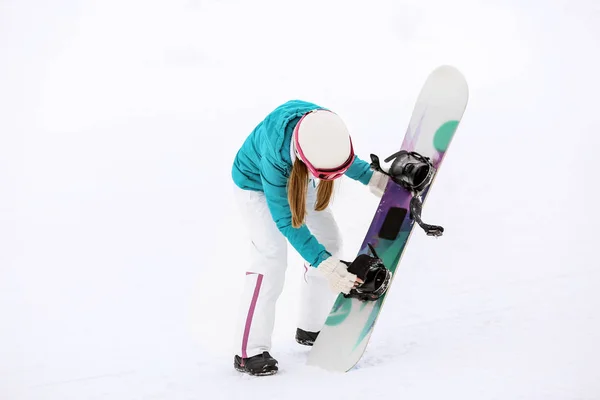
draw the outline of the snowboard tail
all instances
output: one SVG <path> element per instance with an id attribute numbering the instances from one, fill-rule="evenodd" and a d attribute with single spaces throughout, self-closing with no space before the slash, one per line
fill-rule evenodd
<path id="1" fill-rule="evenodd" d="M 429 158 L 434 169 L 430 183 L 419 194 L 411 191 L 390 179 L 367 232 L 358 254 L 365 254 L 369 252 L 369 245 L 373 247 L 385 266 L 392 272 L 391 285 L 397 274 L 397 268 L 415 225 L 415 217 L 411 212 L 411 201 L 414 195 L 420 196 L 420 200 L 424 202 L 434 182 L 442 162 L 461 120 L 468 101 L 468 86 L 462 74 L 452 66 L 441 66 L 434 70 L 428 77 L 416 101 L 408 128 L 400 149 L 415 152 L 423 156 Z M 329 370 L 345 372 L 353 368 L 363 355 L 387 295 L 387 291 L 377 301 L 362 301 L 339 294 L 323 327 L 308 356 L 308 364 Z"/>

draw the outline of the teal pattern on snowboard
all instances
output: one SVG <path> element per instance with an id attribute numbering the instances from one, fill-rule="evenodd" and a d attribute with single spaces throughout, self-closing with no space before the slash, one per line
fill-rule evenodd
<path id="1" fill-rule="evenodd" d="M 465 78 L 456 68 L 449 66 L 440 66 L 429 75 L 417 99 L 401 148 L 403 150 L 414 151 L 431 159 L 435 170 L 432 183 L 420 194 L 424 203 L 426 198 L 461 120 L 468 101 L 468 88 Z M 353 298 L 345 298 L 341 293 L 337 298 L 323 328 L 312 348 L 308 360 L 308 364 L 321 367 L 328 370 L 345 372 L 353 368 L 363 355 L 387 294 L 375 301 L 364 302 Z M 397 268 L 414 227 L 415 221 L 411 218 L 409 208 L 412 194 L 401 186 L 390 180 L 367 233 L 358 254 L 369 254 L 368 244 L 372 245 L 387 268 L 393 273 L 391 285 L 397 273 Z"/>

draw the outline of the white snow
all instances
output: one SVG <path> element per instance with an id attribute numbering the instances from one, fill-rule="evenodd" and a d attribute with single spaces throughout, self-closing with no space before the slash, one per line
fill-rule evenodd
<path id="1" fill-rule="evenodd" d="M 306 1 L 295 3 L 270 0 L 102 1 L 43 2 L 7 0 L 0 4 L 0 400 L 165 399 L 423 399 L 600 400 L 600 264 L 596 253 L 600 223 L 597 156 L 599 137 L 600 8 L 594 0 L 516 1 Z M 305 365 L 308 349 L 294 343 L 296 297 L 303 270 L 298 254 L 291 252 L 286 287 L 279 301 L 272 353 L 281 362 L 279 375 L 254 379 L 232 370 L 231 338 L 247 247 L 236 226 L 238 215 L 231 197 L 230 163 L 246 135 L 267 112 L 288 99 L 299 98 L 323 104 L 343 115 L 352 131 L 355 149 L 366 160 L 371 152 L 384 156 L 399 146 L 416 97 L 428 73 L 442 63 L 459 67 L 469 82 L 471 101 L 423 212 L 424 221 L 443 225 L 447 233 L 437 240 L 416 231 L 411 240 L 367 351 L 357 368 L 345 374 L 328 373 Z M 345 258 L 352 259 L 372 218 L 377 199 L 358 183 L 344 179 L 333 204 L 345 236 Z"/>

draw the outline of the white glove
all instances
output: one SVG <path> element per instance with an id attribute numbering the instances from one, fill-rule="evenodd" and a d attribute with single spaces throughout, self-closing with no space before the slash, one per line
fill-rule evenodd
<path id="1" fill-rule="evenodd" d="M 347 295 L 354 286 L 357 278 L 357 276 L 347 271 L 348 266 L 337 259 L 333 257 L 330 257 L 321 262 L 317 268 L 327 279 L 329 281 L 329 285 L 332 290 L 337 293 L 341 292 Z"/>
<path id="2" fill-rule="evenodd" d="M 386 175 L 378 171 L 373 171 L 372 177 L 368 183 L 368 188 L 369 186 L 370 191 L 378 197 L 382 197 L 389 180 L 389 176 Z"/>

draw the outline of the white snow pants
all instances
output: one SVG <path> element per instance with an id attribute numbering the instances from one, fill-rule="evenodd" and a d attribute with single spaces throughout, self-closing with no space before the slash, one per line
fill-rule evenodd
<path id="1" fill-rule="evenodd" d="M 251 240 L 251 257 L 245 277 L 245 282 L 238 315 L 234 346 L 235 353 L 243 358 L 251 357 L 271 349 L 271 336 L 274 329 L 276 302 L 283 289 L 287 264 L 287 240 L 278 229 L 270 214 L 264 193 L 235 188 L 237 201 Z M 300 306 L 300 314 L 298 318 L 297 327 L 310 332 L 320 331 L 337 296 L 329 287 L 326 279 L 316 269 L 305 262 L 304 267 L 306 271 L 301 285 Z M 341 235 L 330 208 L 318 212 L 314 210 L 316 195 L 315 182 L 310 180 L 307 196 L 307 212 L 306 223 L 311 232 L 325 247 L 334 256 L 338 257 L 341 249 Z"/>

